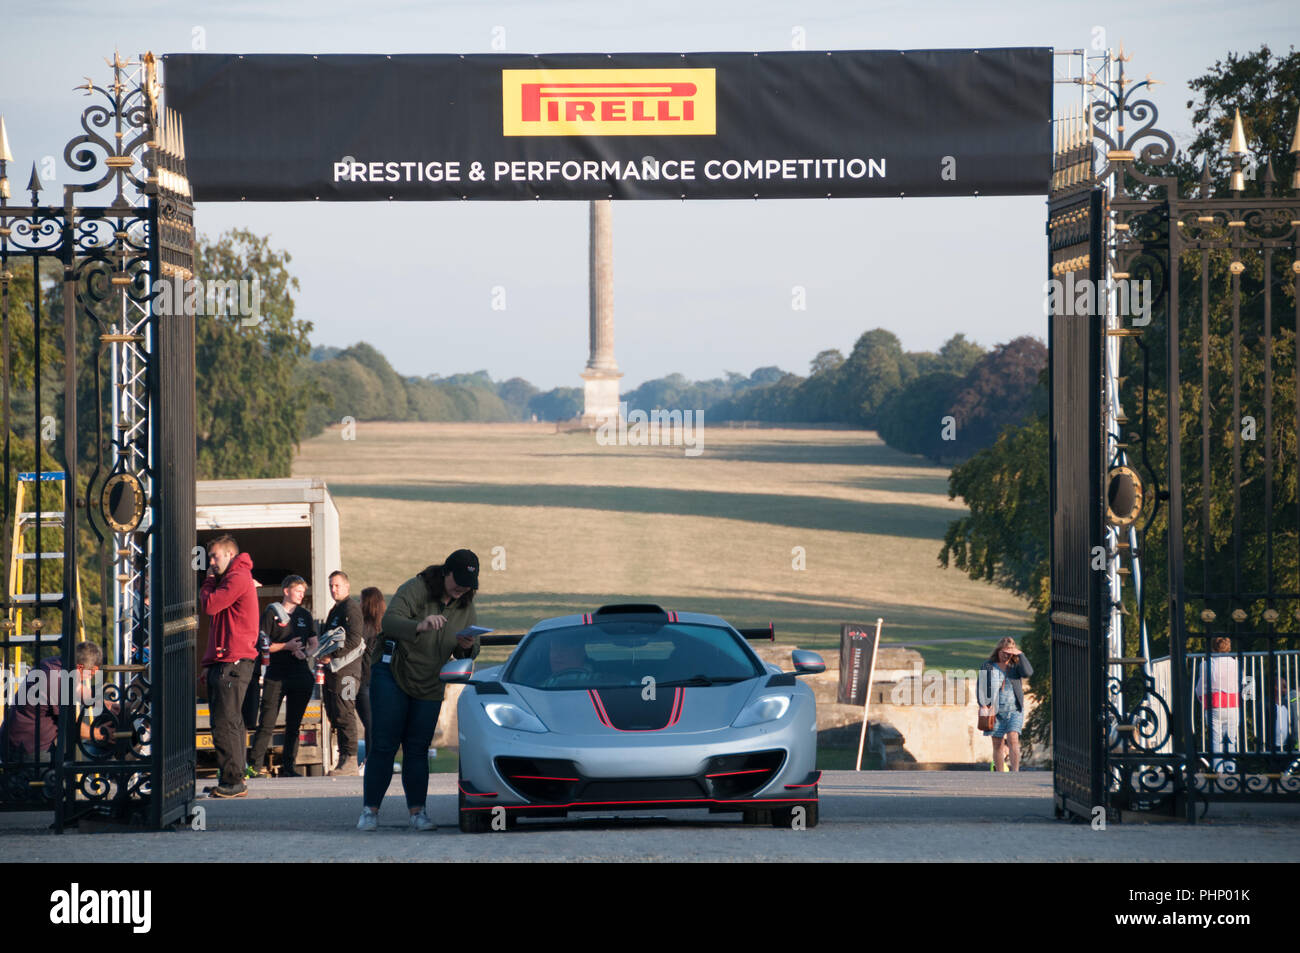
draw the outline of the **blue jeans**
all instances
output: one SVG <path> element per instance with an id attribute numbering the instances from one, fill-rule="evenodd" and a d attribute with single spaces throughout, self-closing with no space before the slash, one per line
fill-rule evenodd
<path id="1" fill-rule="evenodd" d="M 391 781 L 398 745 L 403 749 L 402 782 L 408 808 L 425 808 L 429 780 L 428 753 L 436 728 L 442 702 L 411 698 L 397 684 L 387 663 L 372 666 L 370 692 L 373 738 L 366 737 L 367 754 L 363 788 L 363 805 L 378 810 Z"/>

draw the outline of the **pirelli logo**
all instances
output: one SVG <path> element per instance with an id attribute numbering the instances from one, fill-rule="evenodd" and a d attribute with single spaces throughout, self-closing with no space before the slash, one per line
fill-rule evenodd
<path id="1" fill-rule="evenodd" d="M 716 131 L 716 69 L 545 69 L 541 70 L 502 70 L 503 134 L 509 136 L 713 135 Z"/>

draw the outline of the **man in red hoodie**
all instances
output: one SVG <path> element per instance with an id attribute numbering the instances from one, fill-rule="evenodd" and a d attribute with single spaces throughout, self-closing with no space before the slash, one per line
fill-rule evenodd
<path id="1" fill-rule="evenodd" d="M 247 793 L 244 777 L 246 737 L 242 714 L 242 705 L 258 653 L 259 611 L 251 557 L 241 553 L 233 537 L 226 535 L 209 542 L 207 574 L 200 589 L 200 604 L 210 619 L 207 649 L 202 662 L 205 670 L 213 742 L 221 772 L 220 783 L 207 791 L 212 797 L 244 797 Z"/>

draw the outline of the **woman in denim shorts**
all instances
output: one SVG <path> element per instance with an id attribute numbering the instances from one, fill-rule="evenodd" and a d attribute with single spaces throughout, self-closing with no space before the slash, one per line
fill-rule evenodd
<path id="1" fill-rule="evenodd" d="M 1004 637 L 998 643 L 993 653 L 981 667 L 977 681 L 977 692 L 981 715 L 993 711 L 996 715 L 993 731 L 984 731 L 985 736 L 992 738 L 993 770 L 1018 771 L 1020 760 L 1020 734 L 1023 727 L 1024 707 L 1022 680 L 1032 675 L 1032 666 L 1011 637 Z M 1009 758 L 1009 769 L 1005 762 L 1004 751 Z"/>

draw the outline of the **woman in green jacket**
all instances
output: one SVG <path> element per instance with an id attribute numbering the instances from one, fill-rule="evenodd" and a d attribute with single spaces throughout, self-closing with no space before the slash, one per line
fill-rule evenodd
<path id="1" fill-rule="evenodd" d="M 382 637 L 376 643 L 371 659 L 370 695 L 374 743 L 367 739 L 368 754 L 363 787 L 363 810 L 357 829 L 365 831 L 377 830 L 377 814 L 391 779 L 398 745 L 403 749 L 402 782 L 413 831 L 432 831 L 436 826 L 427 815 L 428 766 L 427 753 L 435 732 L 444 693 L 439 671 L 450 658 L 476 658 L 480 647 L 478 638 L 456 635 L 478 621 L 473 601 L 478 585 L 478 559 L 472 551 L 463 548 L 452 553 L 442 564 L 430 566 L 400 586 L 388 604 L 382 620 Z"/>

